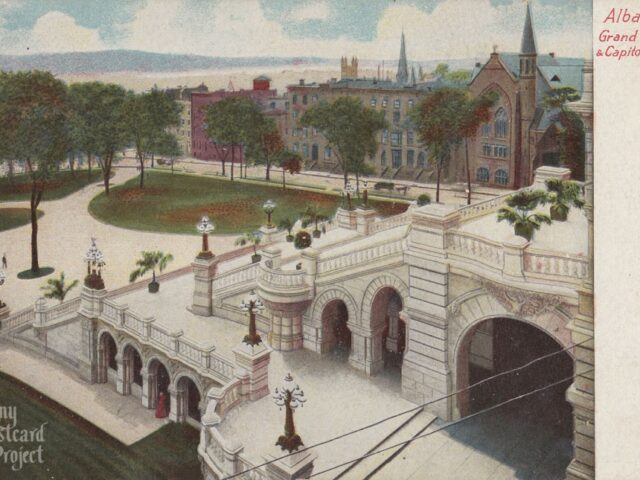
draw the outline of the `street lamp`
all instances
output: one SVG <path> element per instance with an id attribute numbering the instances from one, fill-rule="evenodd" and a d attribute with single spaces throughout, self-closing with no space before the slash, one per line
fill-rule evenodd
<path id="1" fill-rule="evenodd" d="M 248 298 L 241 301 L 240 306 L 242 311 L 249 314 L 249 334 L 245 336 L 243 342 L 251 346 L 259 345 L 262 341 L 260 336 L 257 332 L 255 319 L 256 313 L 264 310 L 264 306 L 259 297 L 255 293 L 252 289 Z"/>
<path id="2" fill-rule="evenodd" d="M 273 201 L 269 199 L 263 205 L 263 209 L 264 211 L 267 215 L 267 224 L 268 228 L 273 226 L 271 222 L 271 216 L 273 212 L 275 209 L 276 205 Z"/>
<path id="3" fill-rule="evenodd" d="M 96 238 L 92 236 L 90 246 L 85 255 L 84 260 L 87 265 L 87 275 L 85 279 L 85 286 L 98 290 L 104 289 L 104 283 L 101 274 L 101 269 L 106 265 L 103 254 L 97 247 Z"/>
<path id="4" fill-rule="evenodd" d="M 293 410 L 300 406 L 301 408 L 306 401 L 303 391 L 293 382 L 293 378 L 289 372 L 284 379 L 282 386 L 279 388 L 276 387 L 273 397 L 275 404 L 281 408 L 284 406 L 286 411 L 284 435 L 280 435 L 276 443 L 282 450 L 286 450 L 290 453 L 299 449 L 299 447 L 304 445 L 300 436 L 296 434 L 293 416 Z"/>
<path id="5" fill-rule="evenodd" d="M 208 239 L 208 234 L 214 230 L 215 230 L 215 225 L 210 221 L 208 216 L 204 215 L 197 226 L 197 230 L 202 234 L 202 250 L 198 256 L 202 258 L 208 258 L 213 256 L 213 253 L 209 250 Z"/>
<path id="6" fill-rule="evenodd" d="M 344 192 L 346 196 L 347 200 L 348 209 L 352 211 L 352 206 L 351 195 L 356 191 L 354 187 L 349 180 L 347 182 L 344 188 Z"/>
<path id="7" fill-rule="evenodd" d="M 364 208 L 368 208 L 368 181 L 366 180 L 364 180 L 363 185 L 364 190 L 363 193 L 363 204 Z"/>

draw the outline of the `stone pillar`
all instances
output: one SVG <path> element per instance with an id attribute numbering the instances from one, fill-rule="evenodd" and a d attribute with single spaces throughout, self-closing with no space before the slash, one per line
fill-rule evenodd
<path id="1" fill-rule="evenodd" d="M 79 313 L 87 318 L 97 318 L 102 312 L 102 304 L 107 294 L 107 290 L 104 289 L 100 290 L 95 290 L 85 286 L 82 287 L 81 296 L 81 301 Z"/>
<path id="2" fill-rule="evenodd" d="M 593 260 L 593 61 L 586 61 L 583 72 L 583 94 L 580 101 L 567 104 L 569 108 L 579 114 L 583 122 L 585 130 L 585 212 L 588 222 L 588 271 L 586 279 L 578 291 L 579 298 L 578 313 L 569 326 L 573 343 L 587 342 L 574 348 L 574 372 L 578 375 L 594 368 L 594 353 Z M 574 456 L 567 470 L 567 480 L 591 480 L 595 478 L 595 419 L 594 404 L 595 386 L 594 381 L 595 373 L 591 372 L 575 378 L 567 393 L 567 401 L 572 404 L 574 421 Z"/>
<path id="3" fill-rule="evenodd" d="M 532 185 L 535 189 L 541 189 L 546 191 L 546 181 L 550 179 L 566 180 L 570 180 L 571 176 L 571 170 L 567 168 L 561 167 L 545 166 L 541 166 L 535 170 L 534 181 Z"/>
<path id="4" fill-rule="evenodd" d="M 306 450 L 301 452 L 294 452 L 291 456 L 275 461 L 272 460 L 283 455 L 282 451 L 275 451 L 263 457 L 268 461 L 273 461 L 265 466 L 268 479 L 279 480 L 307 479 L 311 475 L 314 467 L 313 463 L 316 459 L 318 455 L 312 450 Z"/>
<path id="5" fill-rule="evenodd" d="M 277 247 L 273 246 L 268 246 L 263 249 L 261 253 L 263 261 L 268 268 L 275 269 L 279 269 L 281 265 L 281 249 Z"/>
<path id="6" fill-rule="evenodd" d="M 517 280 L 524 280 L 524 251 L 529 244 L 527 240 L 521 237 L 513 235 L 512 238 L 502 244 L 503 248 L 504 261 L 503 266 L 503 276 L 508 279 Z"/>
<path id="7" fill-rule="evenodd" d="M 202 257 L 198 256 L 192 264 L 194 279 L 194 287 L 192 313 L 203 316 L 212 316 L 213 297 L 212 284 L 216 269 L 217 263 L 217 258 L 213 256 L 209 257 Z"/>
<path id="8" fill-rule="evenodd" d="M 270 360 L 271 349 L 263 343 L 253 346 L 243 343 L 233 349 L 236 364 L 248 373 L 249 379 L 247 392 L 249 400 L 253 401 L 269 394 L 268 375 L 268 368 Z"/>
<path id="9" fill-rule="evenodd" d="M 368 235 L 370 230 L 371 225 L 375 222 L 376 214 L 375 210 L 368 208 L 367 209 L 361 208 L 357 208 L 355 212 L 356 212 L 356 228 L 357 232 L 364 235 Z"/>
<path id="10" fill-rule="evenodd" d="M 272 226 L 262 225 L 259 230 L 262 234 L 262 243 L 271 243 L 275 241 L 275 237 L 279 232 L 276 226 Z"/>
<path id="11" fill-rule="evenodd" d="M 303 315 L 310 302 L 303 302 L 288 304 L 265 302 L 268 308 L 271 312 L 271 330 L 269 333 L 269 344 L 274 350 L 287 351 L 301 349 L 303 345 L 302 324 L 303 326 Z"/>
<path id="12" fill-rule="evenodd" d="M 170 405 L 169 420 L 175 422 L 179 422 L 183 421 L 184 417 L 183 412 L 183 392 L 173 385 L 168 385 L 168 391 L 170 398 Z"/>
<path id="13" fill-rule="evenodd" d="M 0 301 L 0 331 L 2 328 L 2 320 L 3 320 L 9 317 L 10 313 L 10 309 L 8 305 L 4 304 Z"/>
<path id="14" fill-rule="evenodd" d="M 129 362 L 125 359 L 120 351 L 115 357 L 117 365 L 117 369 L 116 390 L 119 394 L 124 395 L 130 395 L 130 384 L 127 380 L 127 369 L 125 365 Z"/>
<path id="15" fill-rule="evenodd" d="M 150 409 L 155 408 L 156 406 L 154 397 L 155 389 L 155 374 L 149 372 L 148 369 L 143 367 L 141 370 L 142 382 L 142 391 L 141 402 L 144 407 Z"/>
<path id="16" fill-rule="evenodd" d="M 409 238 L 405 259 L 409 267 L 409 298 L 402 312 L 402 317 L 407 327 L 407 341 L 402 367 L 402 393 L 405 398 L 416 403 L 423 403 L 438 397 L 446 395 L 452 391 L 451 378 L 448 361 L 448 346 L 447 342 L 448 320 L 447 309 L 448 303 L 449 267 L 446 254 L 447 242 L 446 234 L 448 229 L 456 227 L 459 221 L 459 215 L 451 205 L 431 204 L 412 211 L 412 227 Z M 428 410 L 442 418 L 447 419 L 451 417 L 451 398 L 429 405 Z"/>
<path id="17" fill-rule="evenodd" d="M 357 228 L 356 210 L 347 210 L 342 208 L 338 208 L 336 215 L 336 221 L 339 227 L 352 230 L 356 230 Z"/>
<path id="18" fill-rule="evenodd" d="M 106 289 L 96 290 L 83 285 L 81 293 L 81 299 L 80 308 L 78 312 L 81 318 L 81 352 L 78 359 L 80 376 L 86 381 L 92 383 L 104 383 L 108 382 L 108 370 L 106 373 L 100 369 L 101 361 L 101 356 L 105 357 L 106 353 L 101 351 L 101 347 L 98 343 L 96 328 L 96 320 L 102 312 L 102 304 L 107 294 Z M 102 362 L 106 365 L 106 358 L 102 358 Z"/>

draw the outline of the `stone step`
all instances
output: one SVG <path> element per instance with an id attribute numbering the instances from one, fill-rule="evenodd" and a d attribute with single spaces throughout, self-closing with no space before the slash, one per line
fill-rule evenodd
<path id="1" fill-rule="evenodd" d="M 371 449 L 366 453 L 371 453 L 411 439 L 423 433 L 438 417 L 422 409 L 419 410 L 400 426 L 380 441 Z M 404 450 L 405 446 L 403 445 L 362 459 L 354 463 L 349 467 L 338 474 L 334 479 L 357 479 L 359 480 L 371 478 L 390 461 Z"/>

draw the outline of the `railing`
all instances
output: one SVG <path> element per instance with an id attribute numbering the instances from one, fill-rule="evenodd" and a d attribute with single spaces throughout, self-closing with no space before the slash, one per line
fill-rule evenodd
<path id="1" fill-rule="evenodd" d="M 267 284 L 272 287 L 279 288 L 302 287 L 307 286 L 305 280 L 306 272 L 302 270 L 290 271 L 274 270 L 263 266 L 258 275 L 258 281 L 262 284 Z"/>
<path id="2" fill-rule="evenodd" d="M 507 193 L 487 200 L 463 207 L 457 210 L 460 215 L 461 222 L 467 221 L 477 217 L 483 216 L 492 213 L 496 211 L 505 204 L 507 198 L 513 194 L 513 192 L 509 192 Z"/>
<path id="3" fill-rule="evenodd" d="M 449 254 L 459 256 L 469 260 L 475 261 L 492 268 L 502 269 L 503 263 L 502 245 L 498 243 L 479 236 L 464 232 L 454 231 L 447 233 L 447 250 Z"/>
<path id="4" fill-rule="evenodd" d="M 525 271 L 528 276 L 540 278 L 545 277 L 551 277 L 555 280 L 567 281 L 573 283 L 580 283 L 588 274 L 588 259 L 582 256 L 556 253 L 541 250 L 527 249 L 524 255 L 524 259 Z"/>
<path id="5" fill-rule="evenodd" d="M 410 223 L 411 217 L 411 212 L 412 211 L 408 210 L 400 214 L 383 219 L 372 224 L 369 229 L 369 233 L 373 234 Z"/>
<path id="6" fill-rule="evenodd" d="M 240 285 L 248 281 L 252 281 L 257 278 L 259 263 L 255 263 L 247 265 L 223 273 L 215 277 L 212 284 L 213 291 L 218 291 Z"/>
<path id="7" fill-rule="evenodd" d="M 241 454 L 237 454 L 237 458 L 238 472 L 247 472 L 241 474 L 236 477 L 242 480 L 269 480 L 269 478 L 264 470 L 259 468 L 253 469 L 254 465 L 247 459 Z"/>
<path id="8" fill-rule="evenodd" d="M 33 306 L 19 311 L 15 313 L 0 321 L 0 333 L 17 328 L 23 325 L 29 324 L 34 322 L 35 318 L 35 310 Z"/>
<path id="9" fill-rule="evenodd" d="M 132 336 L 142 343 L 150 345 L 155 348 L 173 358 L 177 358 L 210 374 L 225 383 L 232 379 L 235 367 L 233 362 L 214 352 L 215 346 L 202 346 L 184 338 L 182 330 L 175 332 L 169 332 L 160 326 L 154 324 L 156 320 L 152 317 L 142 318 L 137 314 L 131 311 L 125 306 L 120 306 L 109 300 L 104 300 L 103 305 L 103 310 L 100 318 L 108 323 L 119 331 L 123 331 Z"/>
<path id="10" fill-rule="evenodd" d="M 76 298 L 50 308 L 47 308 L 45 312 L 43 312 L 44 316 L 44 321 L 47 323 L 61 318 L 75 313 L 79 310 L 80 306 L 81 298 L 77 296 Z"/>
<path id="11" fill-rule="evenodd" d="M 323 274 L 332 271 L 351 267 L 375 260 L 386 256 L 403 253 L 405 242 L 403 238 L 398 240 L 377 245 L 367 248 L 327 258 L 321 258 L 318 262 L 317 270 L 319 274 Z"/>

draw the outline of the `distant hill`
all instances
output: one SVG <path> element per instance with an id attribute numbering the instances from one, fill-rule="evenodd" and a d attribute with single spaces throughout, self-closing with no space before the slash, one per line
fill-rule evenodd
<path id="1" fill-rule="evenodd" d="M 38 69 L 50 71 L 55 74 L 90 73 L 105 73 L 131 71 L 150 72 L 171 72 L 249 67 L 255 67 L 309 65 L 321 65 L 335 62 L 334 60 L 315 57 L 260 57 L 232 58 L 189 55 L 152 53 L 132 50 L 109 50 L 96 52 L 78 52 L 47 54 L 38 54 L 17 56 L 7 55 L 0 55 L 0 70 L 8 71 Z"/>

